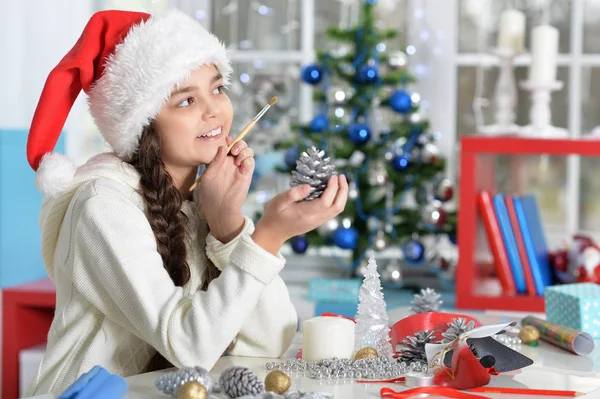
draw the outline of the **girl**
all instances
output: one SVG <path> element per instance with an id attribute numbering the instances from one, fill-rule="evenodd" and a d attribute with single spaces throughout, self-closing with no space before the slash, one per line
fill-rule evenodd
<path id="1" fill-rule="evenodd" d="M 56 312 L 48 337 L 47 351 L 28 394 L 60 393 L 95 364 L 126 377 L 169 364 L 179 367 L 197 365 L 210 369 L 223 353 L 248 356 L 279 357 L 288 349 L 296 330 L 297 318 L 285 285 L 278 274 L 285 264 L 278 250 L 288 238 L 308 231 L 340 213 L 346 204 L 348 186 L 344 177 L 332 177 L 320 200 L 301 202 L 309 194 L 310 186 L 298 186 L 273 198 L 267 205 L 255 229 L 250 219 L 241 215 L 241 206 L 246 197 L 254 167 L 253 153 L 242 140 L 227 154 L 233 107 L 223 89 L 232 71 L 223 45 L 193 20 L 177 11 L 158 17 L 136 12 L 106 11 L 93 15 L 76 45 L 50 73 L 34 116 L 27 147 L 29 163 L 37 172 L 36 183 L 45 195 L 40 218 L 44 263 L 56 286 Z M 82 89 L 88 94 L 91 113 L 114 152 L 98 155 L 76 170 L 63 155 L 51 154 L 73 102 Z M 196 177 L 198 165 L 207 165 L 199 186 L 190 197 L 189 189 Z"/>

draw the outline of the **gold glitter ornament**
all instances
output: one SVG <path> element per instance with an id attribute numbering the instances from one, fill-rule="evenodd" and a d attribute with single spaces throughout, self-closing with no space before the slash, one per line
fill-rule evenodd
<path id="1" fill-rule="evenodd" d="M 177 399 L 207 399 L 208 397 L 207 391 L 205 387 L 196 381 L 189 381 L 179 388 Z"/>
<path id="2" fill-rule="evenodd" d="M 523 343 L 529 345 L 533 346 L 537 346 L 539 338 L 540 338 L 540 334 L 539 330 L 535 327 L 530 325 L 527 325 L 522 328 L 519 333 L 519 337 Z"/>
<path id="3" fill-rule="evenodd" d="M 274 370 L 267 375 L 265 379 L 265 390 L 268 392 L 273 392 L 279 395 L 283 394 L 290 388 L 291 384 L 291 380 L 289 376 L 283 372 L 279 370 Z"/>
<path id="4" fill-rule="evenodd" d="M 361 349 L 355 354 L 355 360 L 365 359 L 368 358 L 375 358 L 380 357 L 378 353 L 374 348 L 370 347 L 365 347 Z"/>

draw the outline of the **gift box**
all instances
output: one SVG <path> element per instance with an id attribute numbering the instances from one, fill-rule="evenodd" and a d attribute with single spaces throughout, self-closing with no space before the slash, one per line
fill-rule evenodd
<path id="1" fill-rule="evenodd" d="M 551 322 L 556 323 L 574 329 L 589 333 L 595 339 L 600 338 L 600 319 L 598 316 L 600 313 L 600 285 L 592 283 L 580 283 L 578 284 L 570 284 L 547 287 L 545 291 L 545 303 L 546 319 Z"/>

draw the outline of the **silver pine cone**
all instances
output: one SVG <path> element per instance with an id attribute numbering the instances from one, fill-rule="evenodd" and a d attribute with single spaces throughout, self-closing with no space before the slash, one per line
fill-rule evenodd
<path id="1" fill-rule="evenodd" d="M 418 332 L 413 336 L 409 336 L 404 339 L 401 344 L 401 352 L 400 356 L 397 360 L 400 362 L 406 362 L 408 365 L 412 362 L 419 362 L 422 364 L 427 364 L 427 360 L 425 350 L 425 344 L 434 342 L 436 338 L 434 330 L 424 330 Z"/>
<path id="2" fill-rule="evenodd" d="M 439 311 L 439 307 L 443 302 L 438 299 L 442 296 L 434 290 L 430 288 L 422 289 L 421 290 L 420 294 L 415 294 L 413 299 L 411 302 L 411 308 L 412 312 L 416 314 L 420 313 L 429 312 L 435 312 Z"/>
<path id="3" fill-rule="evenodd" d="M 329 157 L 324 159 L 325 151 L 319 150 L 314 146 L 310 146 L 306 151 L 302 153 L 296 163 L 296 170 L 292 171 L 292 176 L 290 186 L 293 187 L 304 184 L 308 184 L 312 187 L 310 193 L 304 200 L 309 201 L 319 198 L 325 189 L 329 179 L 332 175 L 337 174 L 336 170 Z"/>
<path id="4" fill-rule="evenodd" d="M 223 392 L 230 398 L 236 398 L 248 395 L 258 395 L 264 392 L 264 383 L 251 371 L 247 368 L 243 367 L 232 367 L 222 372 L 219 379 L 219 384 Z"/>
<path id="5" fill-rule="evenodd" d="M 443 338 L 442 343 L 449 343 L 455 340 L 459 336 L 464 333 L 471 330 L 475 327 L 475 322 L 472 320 L 467 323 L 467 320 L 464 318 L 453 318 L 451 322 L 447 323 L 448 328 L 445 332 L 441 334 Z"/>

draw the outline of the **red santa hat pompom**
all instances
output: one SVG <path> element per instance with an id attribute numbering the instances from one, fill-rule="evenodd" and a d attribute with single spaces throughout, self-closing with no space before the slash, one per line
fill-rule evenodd
<path id="1" fill-rule="evenodd" d="M 75 174 L 75 165 L 64 155 L 52 153 L 68 115 L 77 97 L 82 90 L 89 95 L 90 110 L 102 135 L 118 156 L 125 160 L 131 157 L 137 149 L 139 138 L 143 129 L 159 112 L 174 86 L 186 79 L 192 71 L 203 65 L 215 64 L 227 85 L 231 71 L 231 66 L 224 45 L 193 19 L 178 11 L 172 11 L 160 16 L 152 16 L 146 13 L 110 10 L 98 12 L 92 16 L 76 44 L 50 73 L 47 79 L 32 121 L 27 144 L 27 155 L 30 165 L 36 172 L 36 185 L 44 195 L 56 197 L 68 187 Z"/>

